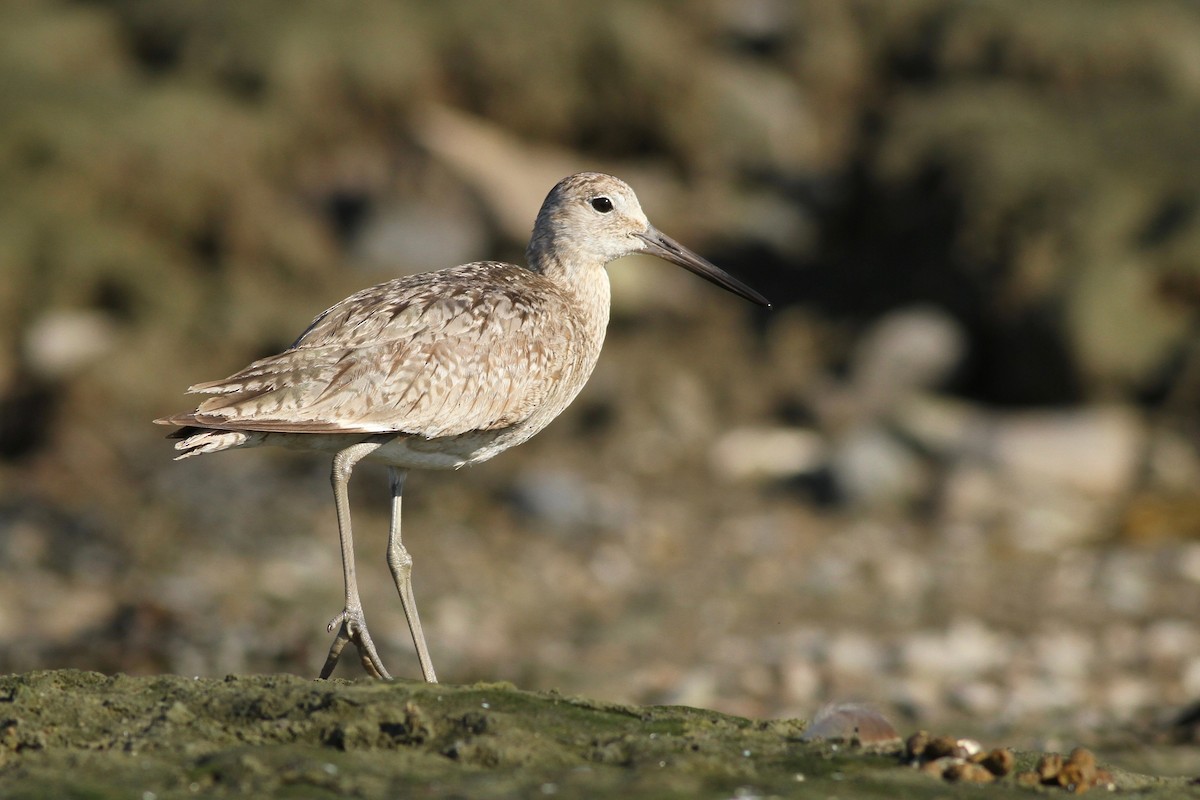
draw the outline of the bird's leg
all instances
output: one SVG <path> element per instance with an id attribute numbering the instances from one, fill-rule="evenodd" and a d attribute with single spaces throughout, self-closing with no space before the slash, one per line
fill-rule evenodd
<path id="1" fill-rule="evenodd" d="M 331 675 L 346 644 L 353 642 L 358 649 L 362 663 L 367 672 L 377 678 L 390 679 L 390 675 L 381 662 L 366 625 L 356 580 L 348 489 L 348 485 L 354 466 L 362 459 L 381 446 L 382 442 L 367 441 L 350 446 L 338 452 L 333 461 L 331 480 L 333 486 L 344 574 L 345 604 L 343 611 L 332 619 L 328 626 L 329 632 L 338 631 L 320 675 L 323 680 Z"/>
<path id="2" fill-rule="evenodd" d="M 387 559 L 400 597 L 425 681 L 436 684 L 437 680 L 429 655 L 417 609 L 411 581 L 412 559 L 401 541 L 401 504 L 406 471 L 395 467 L 388 467 L 392 497 L 391 521 L 389 530 Z"/>

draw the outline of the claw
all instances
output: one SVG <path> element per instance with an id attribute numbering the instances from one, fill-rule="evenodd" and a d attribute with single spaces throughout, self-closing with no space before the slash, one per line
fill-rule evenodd
<path id="1" fill-rule="evenodd" d="M 371 638 L 361 610 L 346 608 L 332 619 L 328 625 L 328 630 L 332 633 L 337 626 L 337 633 L 328 653 L 327 659 L 320 673 L 320 679 L 326 679 L 330 677 L 347 643 L 353 642 L 357 649 L 363 666 L 367 673 L 376 678 L 390 680 L 391 676 L 383 665 Z"/>

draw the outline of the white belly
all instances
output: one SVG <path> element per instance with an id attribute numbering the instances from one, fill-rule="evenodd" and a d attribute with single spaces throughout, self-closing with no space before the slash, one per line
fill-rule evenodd
<path id="1" fill-rule="evenodd" d="M 383 445 L 370 454 L 366 459 L 405 469 L 454 469 L 487 460 L 503 451 L 528 439 L 544 426 L 527 423 L 500 430 L 473 432 L 457 436 L 428 439 L 418 436 L 399 434 L 388 440 L 387 435 L 262 433 L 252 434 L 250 439 L 232 446 L 278 446 L 290 449 L 316 451 L 334 454 L 356 443 L 372 440 L 384 440 Z"/>

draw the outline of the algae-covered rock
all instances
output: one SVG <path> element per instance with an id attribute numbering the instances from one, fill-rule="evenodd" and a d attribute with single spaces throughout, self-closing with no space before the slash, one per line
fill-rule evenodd
<path id="1" fill-rule="evenodd" d="M 403 682 L 310 681 L 290 676 L 230 676 L 222 680 L 165 676 L 141 678 L 72 671 L 50 671 L 0 677 L 0 795 L 7 797 L 184 797 L 192 796 L 317 797 L 392 797 L 427 793 L 438 796 L 503 797 L 539 795 L 649 797 L 791 796 L 803 782 L 805 792 L 863 797 L 942 797 L 947 789 L 906 765 L 897 739 L 894 752 L 867 751 L 844 743 L 802 741 L 800 720 L 755 721 L 687 707 L 635 707 L 519 690 L 509 684 L 437 685 Z M 1186 796 L 1182 780 L 1166 781 L 1117 772 L 1113 780 L 1119 788 L 1159 789 L 1155 796 Z M 998 797 L 1025 796 L 1013 781 L 1002 777 L 988 790 Z"/>
<path id="2" fill-rule="evenodd" d="M 762 290 L 778 305 L 761 317 L 717 299 L 706 285 L 633 260 L 612 266 L 614 313 L 599 368 L 581 398 L 536 440 L 478 469 L 416 476 L 405 518 L 430 642 L 444 679 L 498 678 L 639 702 L 686 702 L 750 716 L 797 715 L 846 699 L 878 702 L 928 728 L 965 716 L 984 725 L 1113 727 L 1177 711 L 1200 687 L 1194 647 L 1154 648 L 1157 624 L 1176 624 L 1185 645 L 1200 635 L 1200 532 L 1195 315 L 1200 303 L 1200 6 L 1188 0 L 666 2 L 306 0 L 25 0 L 0 4 L 0 671 L 67 666 L 136 674 L 313 671 L 325 656 L 324 623 L 343 603 L 327 462 L 291 453 L 233 453 L 177 464 L 151 419 L 185 408 L 184 388 L 286 347 L 317 312 L 356 290 L 408 272 L 486 257 L 519 261 L 541 197 L 565 173 L 597 168 L 627 177 L 663 228 Z M 354 497 L 363 596 L 389 663 L 412 655 L 390 575 L 380 555 L 386 480 L 365 476 Z M 386 719 L 331 720 L 307 742 L 318 753 L 425 752 L 453 729 L 420 698 L 404 698 Z M 265 756 L 219 751 L 230 775 L 291 774 Z M 17 724 L 1 733 L 29 767 L 46 732 Z M 172 699 L 161 727 L 202 725 L 195 703 Z M 492 759 L 495 731 L 464 737 L 459 760 Z M 606 761 L 623 759 L 631 744 L 621 737 L 595 746 Z"/>

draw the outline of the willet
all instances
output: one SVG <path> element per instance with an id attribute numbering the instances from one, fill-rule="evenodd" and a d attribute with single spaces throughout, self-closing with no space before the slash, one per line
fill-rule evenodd
<path id="1" fill-rule="evenodd" d="M 530 438 L 557 417 L 582 389 L 597 362 L 609 318 L 610 290 L 605 265 L 627 254 L 648 253 L 673 262 L 730 291 L 763 306 L 770 305 L 763 296 L 657 230 L 649 223 L 632 189 L 618 178 L 598 173 L 582 173 L 563 179 L 548 194 L 536 219 L 527 253 L 528 267 L 485 261 L 396 279 L 356 293 L 321 313 L 286 351 L 254 362 L 226 379 L 193 385 L 188 392 L 212 395 L 191 412 L 154 420 L 159 424 L 176 425 L 178 459 L 240 447 L 275 445 L 333 453 L 332 480 L 344 573 L 345 605 L 327 626 L 337 632 L 320 676 L 329 677 L 347 643 L 354 642 L 366 671 L 377 677 L 390 679 L 368 631 L 356 581 L 348 491 L 352 470 L 360 460 L 371 459 L 388 465 L 392 499 L 387 558 L 426 682 L 437 682 L 420 623 L 411 582 L 412 559 L 400 540 L 402 486 L 409 469 L 452 469 L 483 461 Z"/>

